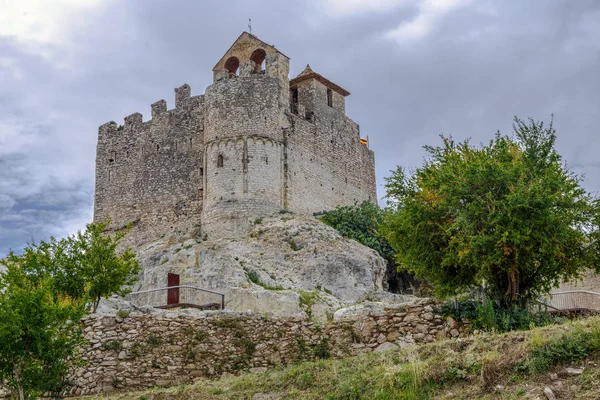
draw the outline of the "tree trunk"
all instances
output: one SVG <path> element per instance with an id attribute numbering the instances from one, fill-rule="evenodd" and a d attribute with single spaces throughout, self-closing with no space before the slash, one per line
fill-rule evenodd
<path id="1" fill-rule="evenodd" d="M 19 360 L 14 366 L 13 372 L 15 381 L 17 386 L 17 396 L 18 400 L 25 400 L 24 391 L 23 387 L 21 373 L 22 375 L 22 360 Z"/>
<path id="2" fill-rule="evenodd" d="M 95 298 L 93 302 L 93 309 L 92 313 L 96 313 L 101 297 L 100 296 L 96 298 Z"/>
<path id="3" fill-rule="evenodd" d="M 512 269 L 508 273 L 508 287 L 505 296 L 510 297 L 513 302 L 517 300 L 519 296 L 519 273 L 517 265 L 515 264 Z"/>

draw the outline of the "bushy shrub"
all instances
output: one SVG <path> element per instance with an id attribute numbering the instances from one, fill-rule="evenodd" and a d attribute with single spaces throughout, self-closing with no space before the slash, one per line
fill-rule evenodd
<path id="1" fill-rule="evenodd" d="M 455 302 L 453 301 L 445 303 L 442 307 L 442 313 L 446 316 L 450 316 L 458 320 L 464 319 L 469 321 L 474 329 L 478 329 L 489 331 L 505 332 L 519 330 L 527 330 L 533 327 L 545 326 L 558 321 L 558 318 L 552 316 L 548 313 L 544 311 L 538 312 L 534 312 L 526 307 L 520 306 L 503 307 L 496 302 L 492 301 L 482 301 L 471 299 L 460 299 Z"/>

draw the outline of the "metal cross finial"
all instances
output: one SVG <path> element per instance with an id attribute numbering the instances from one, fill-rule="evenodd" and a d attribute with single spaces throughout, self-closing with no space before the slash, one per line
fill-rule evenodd
<path id="1" fill-rule="evenodd" d="M 251 20 L 249 17 L 249 22 L 248 26 L 249 30 L 249 33 L 252 34 L 252 31 Z"/>

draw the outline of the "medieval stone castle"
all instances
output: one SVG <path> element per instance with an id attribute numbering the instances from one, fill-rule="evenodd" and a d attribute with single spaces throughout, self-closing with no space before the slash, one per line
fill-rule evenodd
<path id="1" fill-rule="evenodd" d="M 307 67 L 294 79 L 289 80 L 289 58 L 274 47 L 244 31 L 213 68 L 214 79 L 203 95 L 192 96 L 188 84 L 175 89 L 175 109 L 168 110 L 164 99 L 151 105 L 152 120 L 144 122 L 140 112 L 126 116 L 123 127 L 111 122 L 100 126 L 97 146 L 94 221 L 101 221 L 111 217 L 115 229 L 129 224 L 133 225 L 132 235 L 138 243 L 154 239 L 168 231 L 193 232 L 211 239 L 245 235 L 249 226 L 255 219 L 287 211 L 304 215 L 366 200 L 376 201 L 374 153 L 361 143 L 359 126 L 345 115 L 345 98 L 349 92 Z"/>

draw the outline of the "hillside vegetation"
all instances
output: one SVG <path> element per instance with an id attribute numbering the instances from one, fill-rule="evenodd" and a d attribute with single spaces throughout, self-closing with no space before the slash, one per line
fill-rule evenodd
<path id="1" fill-rule="evenodd" d="M 545 388 L 551 389 L 557 398 L 600 399 L 600 370 L 597 366 L 600 361 L 600 316 L 527 331 L 502 334 L 490 334 L 462 340 L 456 339 L 380 353 L 370 353 L 362 356 L 340 360 L 323 360 L 299 364 L 270 371 L 263 374 L 248 374 L 223 378 L 217 381 L 201 380 L 192 385 L 165 389 L 153 389 L 145 392 L 127 393 L 110 396 L 110 400 L 215 399 L 438 399 L 491 399 L 546 398 L 543 393 Z M 566 368 L 577 368 L 570 371 Z M 92 397 L 98 399 L 107 397 Z"/>

